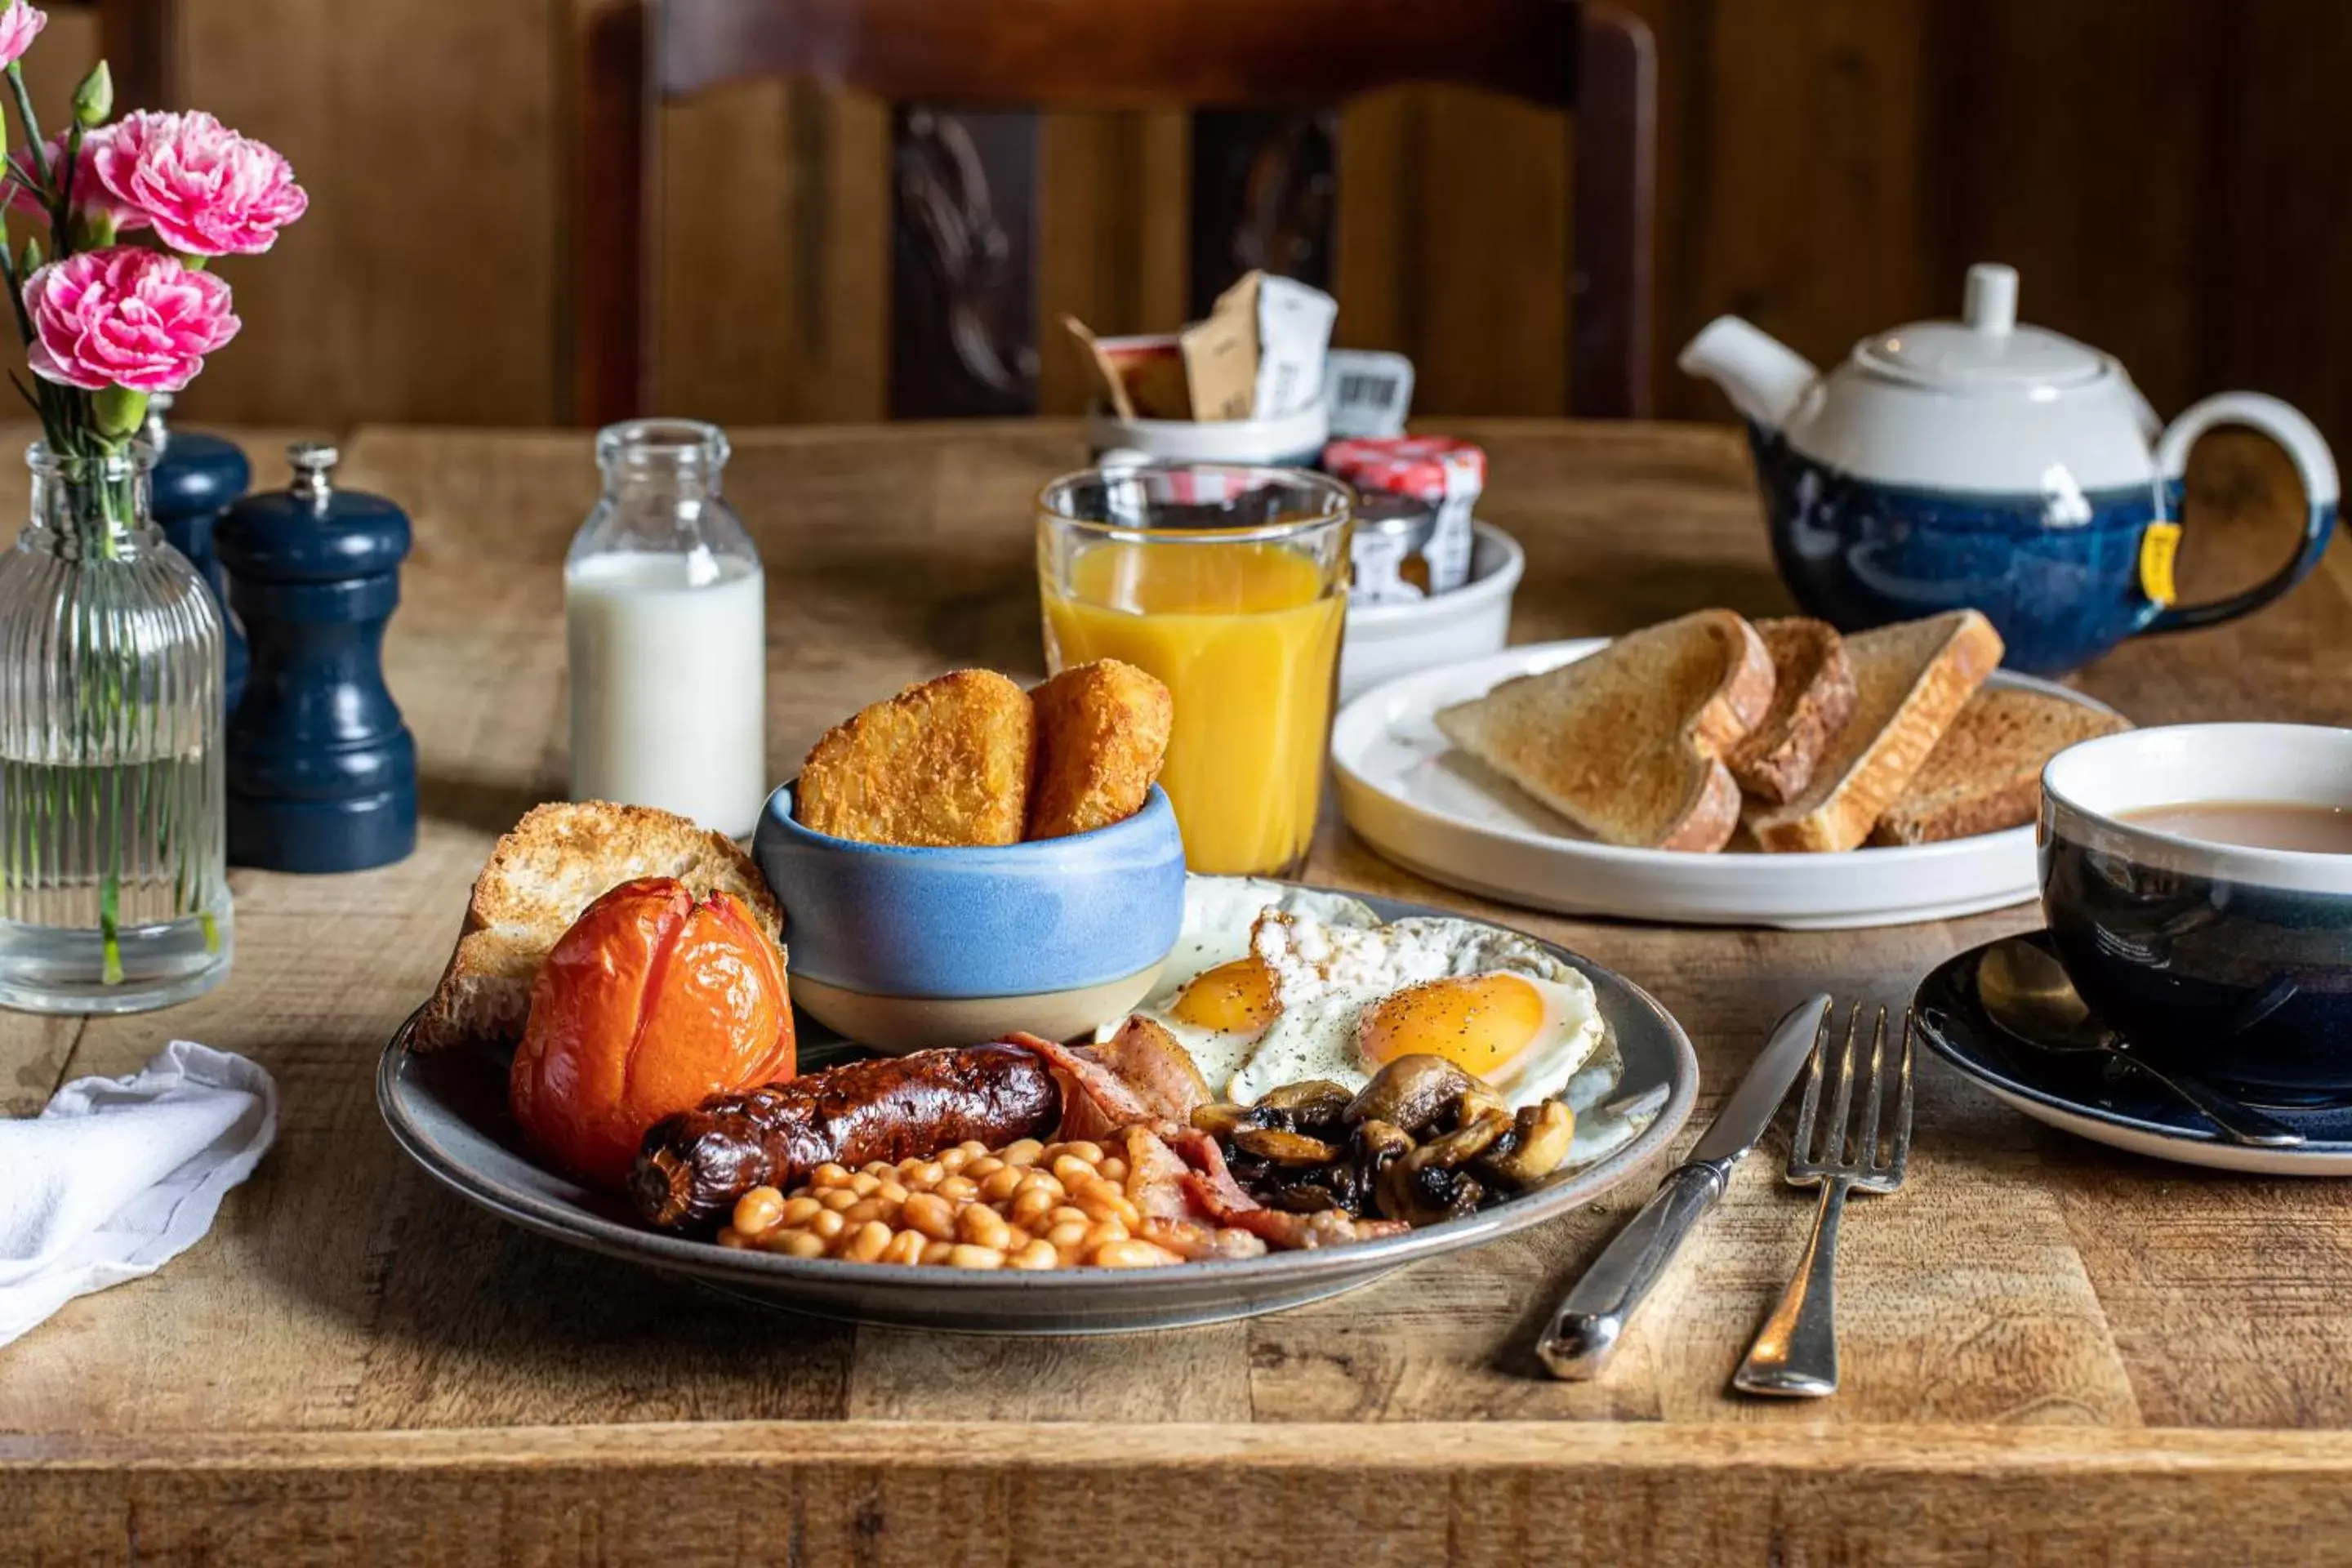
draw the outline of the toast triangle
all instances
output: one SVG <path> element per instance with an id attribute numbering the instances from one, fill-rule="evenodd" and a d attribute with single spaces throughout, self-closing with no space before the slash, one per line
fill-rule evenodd
<path id="1" fill-rule="evenodd" d="M 1696 612 L 1618 638 L 1582 660 L 1502 683 L 1484 697 L 1440 710 L 1435 721 L 1446 738 L 1605 844 L 1705 852 L 1719 849 L 1738 826 L 1740 795 L 1723 756 L 1760 719 L 1772 701 L 1772 661 L 1756 630 L 1731 610 Z"/>
<path id="2" fill-rule="evenodd" d="M 1869 841 L 1878 845 L 1917 845 L 1975 836 L 2032 823 L 2040 804 L 2042 771 L 2051 757 L 2073 743 L 2132 728 L 2123 717 L 2055 693 L 2018 687 L 1985 687 L 1971 699 L 1900 796 L 1875 824 Z"/>
<path id="3" fill-rule="evenodd" d="M 1804 793 L 1787 805 L 1750 806 L 1745 820 L 1760 847 L 1773 852 L 1835 852 L 1861 845 L 1886 809 L 1898 798 L 1972 696 L 1999 664 L 2004 647 L 1990 623 L 1977 610 L 1961 610 L 1848 636 L 1843 640 L 1857 693 L 1853 713 L 1819 763 Z"/>

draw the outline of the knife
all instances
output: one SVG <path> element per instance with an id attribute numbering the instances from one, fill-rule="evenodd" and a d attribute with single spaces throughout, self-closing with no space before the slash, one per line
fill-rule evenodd
<path id="1" fill-rule="evenodd" d="M 1582 1381 L 1598 1376 L 1639 1304 L 1664 1272 L 1695 1225 L 1723 1196 L 1733 1169 L 1767 1131 L 1801 1068 L 1810 1058 L 1831 1006 L 1831 997 L 1820 994 L 1785 1014 L 1744 1079 L 1683 1163 L 1669 1173 L 1655 1194 L 1592 1262 L 1567 1294 L 1537 1344 L 1537 1353 L 1555 1378 Z"/>

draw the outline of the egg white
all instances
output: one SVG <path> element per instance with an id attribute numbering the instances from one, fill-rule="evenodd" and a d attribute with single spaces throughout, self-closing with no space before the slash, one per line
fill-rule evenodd
<path id="1" fill-rule="evenodd" d="M 1360 1089 L 1376 1069 L 1358 1043 L 1365 1013 L 1383 999 L 1412 984 L 1441 978 L 1502 972 L 1520 975 L 1538 992 L 1543 1010 L 1535 1034 L 1492 1086 L 1514 1108 L 1557 1096 L 1601 1044 L 1603 1029 L 1591 982 L 1534 941 L 1494 926 L 1436 917 L 1406 918 L 1382 926 L 1370 907 L 1354 899 L 1258 879 L 1190 877 L 1183 931 L 1153 990 L 1135 1011 L 1164 1026 L 1190 1052 L 1213 1091 L 1244 1105 L 1282 1085 L 1319 1078 Z M 1205 1029 L 1177 1017 L 1171 1009 L 1184 990 L 1201 974 L 1255 952 L 1274 973 L 1282 1010 L 1262 1031 Z M 1117 1021 L 1098 1028 L 1097 1038 L 1108 1038 Z"/>
<path id="2" fill-rule="evenodd" d="M 1309 918 L 1329 927 L 1378 927 L 1378 917 L 1369 906 L 1353 898 L 1262 879 L 1193 875 L 1187 878 L 1185 914 L 1180 936 L 1153 987 L 1135 1011 L 1167 1024 L 1166 1012 L 1187 985 L 1203 973 L 1250 954 L 1253 931 L 1262 914 L 1269 910 Z M 1116 1032 L 1119 1019 L 1097 1028 L 1097 1039 L 1106 1039 Z"/>

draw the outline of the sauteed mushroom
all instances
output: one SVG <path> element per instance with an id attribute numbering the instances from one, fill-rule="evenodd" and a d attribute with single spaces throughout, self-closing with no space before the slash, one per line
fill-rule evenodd
<path id="1" fill-rule="evenodd" d="M 1420 1226 L 1473 1213 L 1485 1191 L 1480 1183 L 1458 1169 L 1432 1163 L 1416 1163 L 1412 1154 L 1385 1166 L 1376 1180 L 1377 1207 L 1383 1216 Z"/>
<path id="2" fill-rule="evenodd" d="M 1390 1122 L 1374 1118 L 1364 1121 L 1357 1127 L 1354 1136 L 1361 1161 L 1376 1169 L 1412 1152 L 1414 1147 L 1413 1140 L 1402 1129 Z"/>
<path id="3" fill-rule="evenodd" d="M 1253 1109 L 1220 1100 L 1196 1108 L 1192 1114 L 1191 1122 L 1194 1128 L 1221 1140 L 1230 1141 L 1241 1129 L 1258 1124 L 1252 1120 Z"/>
<path id="4" fill-rule="evenodd" d="M 1275 1164 L 1292 1166 L 1317 1166 L 1328 1164 L 1339 1158 L 1341 1151 L 1331 1143 L 1300 1133 L 1275 1128 L 1244 1127 L 1231 1136 L 1235 1147 Z"/>
<path id="5" fill-rule="evenodd" d="M 1511 1112 L 1499 1109 L 1481 1110 L 1457 1126 L 1456 1130 L 1425 1141 L 1404 1157 L 1405 1163 L 1452 1169 L 1460 1167 L 1484 1152 L 1514 1127 Z"/>
<path id="6" fill-rule="evenodd" d="M 1379 1119 L 1416 1135 L 1465 1093 L 1481 1089 L 1476 1079 L 1446 1058 L 1430 1054 L 1412 1054 L 1397 1058 L 1383 1067 L 1348 1106 L 1346 1115 L 1350 1122 Z"/>
<path id="7" fill-rule="evenodd" d="M 1278 1087 L 1263 1095 L 1254 1109 L 1291 1113 L 1301 1125 L 1338 1121 L 1347 1111 L 1353 1097 L 1347 1087 L 1328 1079 L 1316 1079 Z"/>
<path id="8" fill-rule="evenodd" d="M 1572 1142 L 1575 1116 L 1569 1106 L 1556 1099 L 1522 1109 L 1514 1121 L 1511 1136 L 1486 1152 L 1476 1163 L 1477 1171 L 1513 1189 L 1529 1187 L 1552 1173 L 1565 1161 Z"/>

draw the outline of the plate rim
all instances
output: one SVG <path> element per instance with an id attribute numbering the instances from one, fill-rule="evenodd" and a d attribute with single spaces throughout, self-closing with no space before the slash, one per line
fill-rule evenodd
<path id="1" fill-rule="evenodd" d="M 1678 1019 L 1647 990 L 1622 973 L 1549 939 L 1439 906 L 1315 884 L 1286 883 L 1364 900 L 1386 920 L 1433 916 L 1495 927 L 1537 942 L 1596 981 L 1604 977 L 1662 1028 L 1669 1057 L 1666 1100 L 1650 1124 L 1622 1147 L 1551 1188 L 1497 1208 L 1377 1240 L 1247 1258 L 1192 1261 L 1146 1270 L 1117 1271 L 1078 1268 L 991 1273 L 983 1277 L 988 1293 L 1000 1296 L 1006 1289 L 1047 1300 L 1118 1284 L 1146 1299 L 1227 1283 L 1236 1286 L 1299 1284 L 1328 1275 L 1383 1272 L 1444 1253 L 1471 1249 L 1563 1216 L 1627 1178 L 1667 1147 L 1695 1110 L 1700 1077 L 1696 1049 Z M 401 1151 L 445 1188 L 498 1216 L 560 1242 L 654 1268 L 723 1279 L 748 1287 L 889 1287 L 952 1300 L 976 1284 L 969 1271 L 824 1258 L 806 1259 L 663 1235 L 528 1192 L 510 1194 L 453 1156 L 415 1123 L 404 1099 L 401 1068 L 413 1053 L 408 1043 L 422 1005 L 397 1026 L 379 1055 L 374 1084 L 379 1113 Z"/>

